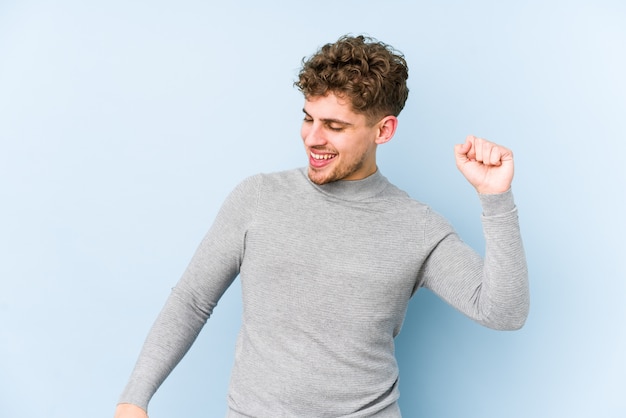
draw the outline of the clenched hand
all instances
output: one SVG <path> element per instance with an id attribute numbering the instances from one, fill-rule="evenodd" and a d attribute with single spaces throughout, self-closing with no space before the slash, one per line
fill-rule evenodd
<path id="1" fill-rule="evenodd" d="M 455 157 L 457 167 L 473 187 L 481 194 L 494 194 L 506 192 L 511 187 L 514 171 L 513 155 L 512 151 L 502 146 L 470 134 L 466 139 L 465 143 L 455 145 Z"/>

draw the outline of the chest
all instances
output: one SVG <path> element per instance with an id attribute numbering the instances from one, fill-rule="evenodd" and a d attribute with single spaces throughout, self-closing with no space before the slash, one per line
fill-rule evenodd
<path id="1" fill-rule="evenodd" d="M 386 206 L 350 205 L 324 201 L 302 202 L 295 198 L 284 202 L 274 201 L 271 210 L 264 210 L 248 231 L 245 240 L 245 254 L 241 272 L 242 288 L 251 305 L 271 310 L 263 315 L 280 312 L 284 307 L 286 312 L 295 311 L 310 315 L 346 316 L 351 324 L 362 320 L 371 323 L 373 314 L 377 320 L 397 323 L 403 315 L 417 281 L 421 265 L 428 251 L 421 244 L 420 221 L 412 214 Z"/>

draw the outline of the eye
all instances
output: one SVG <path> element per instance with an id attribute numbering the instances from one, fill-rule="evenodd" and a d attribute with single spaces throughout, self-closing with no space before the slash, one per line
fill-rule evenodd
<path id="1" fill-rule="evenodd" d="M 344 130 L 344 126 L 331 124 L 328 124 L 327 127 L 330 130 L 336 132 L 340 132 Z"/>

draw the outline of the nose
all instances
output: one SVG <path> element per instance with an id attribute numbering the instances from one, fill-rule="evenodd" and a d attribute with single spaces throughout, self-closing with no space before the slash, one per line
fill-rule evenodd
<path id="1" fill-rule="evenodd" d="M 301 136 L 304 142 L 305 146 L 310 147 L 321 146 L 326 144 L 326 140 L 323 131 L 322 126 L 314 122 L 310 122 L 304 121 L 302 125 L 301 132 Z"/>

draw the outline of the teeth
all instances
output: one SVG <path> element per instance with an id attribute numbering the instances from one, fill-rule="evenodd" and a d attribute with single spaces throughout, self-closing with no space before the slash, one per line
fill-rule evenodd
<path id="1" fill-rule="evenodd" d="M 327 160 L 335 157 L 334 156 L 334 155 L 329 154 L 325 154 L 321 155 L 319 154 L 311 153 L 311 155 L 314 159 L 319 160 Z"/>

